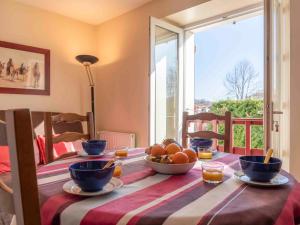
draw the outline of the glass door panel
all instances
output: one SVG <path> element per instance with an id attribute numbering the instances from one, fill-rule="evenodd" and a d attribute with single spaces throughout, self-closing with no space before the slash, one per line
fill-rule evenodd
<path id="1" fill-rule="evenodd" d="M 170 138 L 179 139 L 180 124 L 179 124 L 182 113 L 181 106 L 183 97 L 181 93 L 182 92 L 180 87 L 182 83 L 180 77 L 181 66 L 179 62 L 180 60 L 181 38 L 182 32 L 180 32 L 171 25 L 163 21 L 152 18 L 151 23 L 151 81 L 150 88 L 151 92 L 150 117 L 151 115 L 150 128 L 150 143 L 161 143 L 163 139 Z"/>
<path id="2" fill-rule="evenodd" d="M 178 58 L 178 34 L 163 28 L 156 26 L 155 31 L 155 62 L 156 84 L 155 96 L 156 98 L 156 110 L 155 114 L 156 118 L 155 123 L 155 141 L 160 142 L 165 138 L 177 138 L 177 128 L 178 113 L 176 109 L 178 108 L 178 66 L 177 62 Z"/>

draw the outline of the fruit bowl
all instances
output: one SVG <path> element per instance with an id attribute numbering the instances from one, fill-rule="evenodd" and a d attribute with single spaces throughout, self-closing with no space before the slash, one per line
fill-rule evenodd
<path id="1" fill-rule="evenodd" d="M 155 162 L 151 160 L 151 156 L 149 155 L 144 158 L 147 165 L 153 169 L 155 171 L 159 173 L 166 174 L 170 174 L 174 175 L 175 174 L 184 174 L 188 172 L 188 171 L 192 169 L 196 162 L 197 161 L 193 162 L 181 164 L 172 164 Z"/>

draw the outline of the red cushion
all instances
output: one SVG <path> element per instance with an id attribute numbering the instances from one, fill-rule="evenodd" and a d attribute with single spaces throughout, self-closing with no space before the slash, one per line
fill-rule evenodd
<path id="1" fill-rule="evenodd" d="M 54 158 L 56 158 L 66 153 L 79 151 L 81 150 L 79 146 L 82 145 L 75 142 L 61 142 L 59 143 L 53 144 L 53 150 Z M 41 163 L 45 163 L 46 161 L 46 156 L 45 141 L 45 137 L 40 135 L 37 138 L 37 143 L 40 151 L 40 155 Z"/>
<path id="2" fill-rule="evenodd" d="M 0 146 L 0 174 L 2 173 L 9 172 L 11 171 L 11 167 L 9 151 L 9 147 L 7 146 Z M 34 154 L 36 165 L 42 164 L 41 163 L 40 156 L 38 147 L 36 142 L 34 140 Z"/>
<path id="3" fill-rule="evenodd" d="M 9 150 L 8 146 L 0 146 L 0 175 L 1 173 L 10 172 L 11 170 L 10 163 Z"/>

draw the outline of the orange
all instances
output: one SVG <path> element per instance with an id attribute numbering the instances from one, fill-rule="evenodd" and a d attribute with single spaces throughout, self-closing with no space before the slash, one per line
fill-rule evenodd
<path id="1" fill-rule="evenodd" d="M 153 156 L 158 156 L 165 155 L 166 153 L 165 149 L 160 145 L 156 144 L 154 145 L 150 148 L 151 154 Z"/>
<path id="2" fill-rule="evenodd" d="M 149 155 L 151 154 L 151 147 L 149 147 L 145 149 L 145 153 Z"/>
<path id="3" fill-rule="evenodd" d="M 192 162 L 198 161 L 197 160 L 197 156 L 196 152 L 190 149 L 187 149 L 182 152 L 184 153 L 188 156 L 190 164 Z"/>
<path id="4" fill-rule="evenodd" d="M 172 143 L 176 143 L 177 142 L 173 139 L 169 138 L 168 139 L 164 139 L 162 144 L 166 147 L 167 146 Z"/>
<path id="5" fill-rule="evenodd" d="M 188 155 L 182 152 L 177 152 L 177 153 L 173 155 L 172 160 L 173 163 L 176 164 L 182 164 L 187 163 L 189 162 L 189 158 Z"/>
<path id="6" fill-rule="evenodd" d="M 180 145 L 179 147 L 177 144 L 173 143 L 170 144 L 165 147 L 167 148 L 165 148 L 168 155 L 174 154 L 181 151 Z"/>

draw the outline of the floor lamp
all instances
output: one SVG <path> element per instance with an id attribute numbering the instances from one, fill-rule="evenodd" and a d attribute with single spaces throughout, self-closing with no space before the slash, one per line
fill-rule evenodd
<path id="1" fill-rule="evenodd" d="M 91 55 L 78 55 L 77 57 L 76 55 L 76 60 L 82 64 L 85 68 L 88 78 L 91 91 L 91 107 L 94 119 L 95 119 L 95 111 L 94 94 L 94 87 L 95 85 L 92 73 L 91 72 L 90 65 L 97 63 L 100 60 L 96 57 Z"/>

